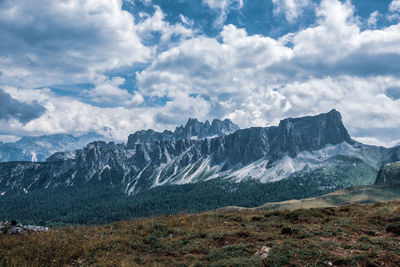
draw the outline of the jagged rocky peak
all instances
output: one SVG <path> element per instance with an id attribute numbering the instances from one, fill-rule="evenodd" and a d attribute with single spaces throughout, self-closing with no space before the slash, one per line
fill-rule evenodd
<path id="1" fill-rule="evenodd" d="M 215 134 L 218 135 L 221 133 L 226 134 L 226 135 L 234 132 L 240 129 L 238 125 L 234 124 L 231 120 L 227 119 L 223 120 L 223 121 L 215 119 L 212 122 L 211 126 L 211 130 L 214 131 Z"/>
<path id="2" fill-rule="evenodd" d="M 207 120 L 205 123 L 200 122 L 195 118 L 189 118 L 185 126 L 182 125 L 178 127 L 177 126 L 174 133 L 176 139 L 189 139 L 193 137 L 200 137 L 200 138 L 204 136 L 206 132 L 208 132 L 210 128 L 210 124 Z"/>
<path id="3" fill-rule="evenodd" d="M 176 141 L 182 139 L 203 139 L 209 137 L 223 136 L 234 132 L 240 129 L 238 125 L 234 124 L 233 122 L 228 119 L 223 120 L 214 119 L 211 124 L 207 119 L 205 122 L 201 122 L 194 118 L 189 118 L 186 124 L 175 128 L 174 132 L 166 130 L 163 132 L 157 132 L 151 129 L 138 131 L 128 137 L 127 147 L 131 149 L 137 144 L 150 143 L 165 141 Z"/>
<path id="4" fill-rule="evenodd" d="M 169 141 L 173 139 L 173 132 L 167 130 L 161 133 L 150 129 L 147 130 L 141 130 L 136 132 L 128 137 L 128 146 L 131 146 L 135 144 L 149 143 L 153 143 L 158 141 L 164 141 L 168 140 Z"/>
<path id="5" fill-rule="evenodd" d="M 114 142 L 96 141 L 92 141 L 94 142 L 89 143 L 81 149 L 71 151 L 61 152 L 56 152 L 46 159 L 46 162 L 55 162 L 69 160 L 81 159 L 96 160 L 98 157 L 98 155 L 109 153 L 113 153 L 115 154 L 125 150 L 126 146 L 123 144 L 117 144 Z"/>
<path id="6" fill-rule="evenodd" d="M 238 126 L 228 119 L 222 120 L 214 119 L 211 124 L 207 119 L 204 123 L 194 118 L 190 118 L 185 126 L 180 126 L 175 129 L 175 139 L 192 139 L 190 138 L 198 139 L 202 139 L 207 137 L 216 136 L 223 136 L 234 132 L 239 130 L 239 126 Z"/>

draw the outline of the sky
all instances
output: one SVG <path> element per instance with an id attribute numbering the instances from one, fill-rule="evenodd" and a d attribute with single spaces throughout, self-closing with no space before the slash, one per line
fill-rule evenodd
<path id="1" fill-rule="evenodd" d="M 325 113 L 334 108 L 341 112 L 346 127 L 353 138 L 368 144 L 392 146 L 400 142 L 400 0 L 123 0 L 0 0 L 0 142 L 13 141 L 22 136 L 67 133 L 77 135 L 93 132 L 110 135 L 118 141 L 126 141 L 128 135 L 137 130 L 151 128 L 157 130 L 171 129 L 186 122 L 190 116 L 201 120 L 230 119 L 241 127 L 278 125 L 280 119 Z"/>

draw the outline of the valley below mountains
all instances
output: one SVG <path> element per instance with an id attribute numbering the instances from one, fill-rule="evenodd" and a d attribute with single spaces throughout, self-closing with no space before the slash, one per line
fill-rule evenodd
<path id="1" fill-rule="evenodd" d="M 206 122 L 190 119 L 185 126 L 178 127 L 173 131 L 156 132 L 152 130 L 139 131 L 129 136 L 127 144 L 99 141 L 89 143 L 82 149 L 54 153 L 44 162 L 6 162 L 0 164 L 0 219 L 18 219 L 28 223 L 56 224 L 71 223 L 104 223 L 128 218 L 186 212 L 196 212 L 228 206 L 254 207 L 269 202 L 320 196 L 347 187 L 374 184 L 379 170 L 383 165 L 400 160 L 400 146 L 388 148 L 366 145 L 351 139 L 344 125 L 339 111 L 333 110 L 324 114 L 299 118 L 289 118 L 281 121 L 278 126 L 241 129 L 229 120 Z"/>

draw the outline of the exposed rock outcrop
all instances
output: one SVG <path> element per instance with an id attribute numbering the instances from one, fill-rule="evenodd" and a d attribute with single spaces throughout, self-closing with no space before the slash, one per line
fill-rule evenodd
<path id="1" fill-rule="evenodd" d="M 384 165 L 379 171 L 376 180 L 375 184 L 400 184 L 400 162 L 394 162 Z"/>
<path id="2" fill-rule="evenodd" d="M 47 227 L 38 226 L 30 225 L 23 225 L 19 223 L 19 224 L 14 225 L 8 222 L 0 222 L 0 234 L 16 235 L 17 234 L 26 234 L 34 232 L 38 232 L 47 231 L 50 229 Z"/>

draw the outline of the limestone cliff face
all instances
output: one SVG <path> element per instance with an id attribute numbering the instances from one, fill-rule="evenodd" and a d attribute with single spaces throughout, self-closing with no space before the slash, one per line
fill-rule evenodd
<path id="1" fill-rule="evenodd" d="M 350 144 L 353 143 L 342 121 L 341 114 L 335 110 L 331 110 L 330 112 L 316 116 L 310 116 L 301 118 L 289 119 L 282 120 L 277 128 L 271 131 L 270 142 L 271 149 L 270 154 L 273 159 L 278 159 L 284 155 L 288 154 L 293 157 L 302 151 L 308 151 L 317 150 L 322 148 L 329 144 L 337 144 L 345 142 Z"/>

